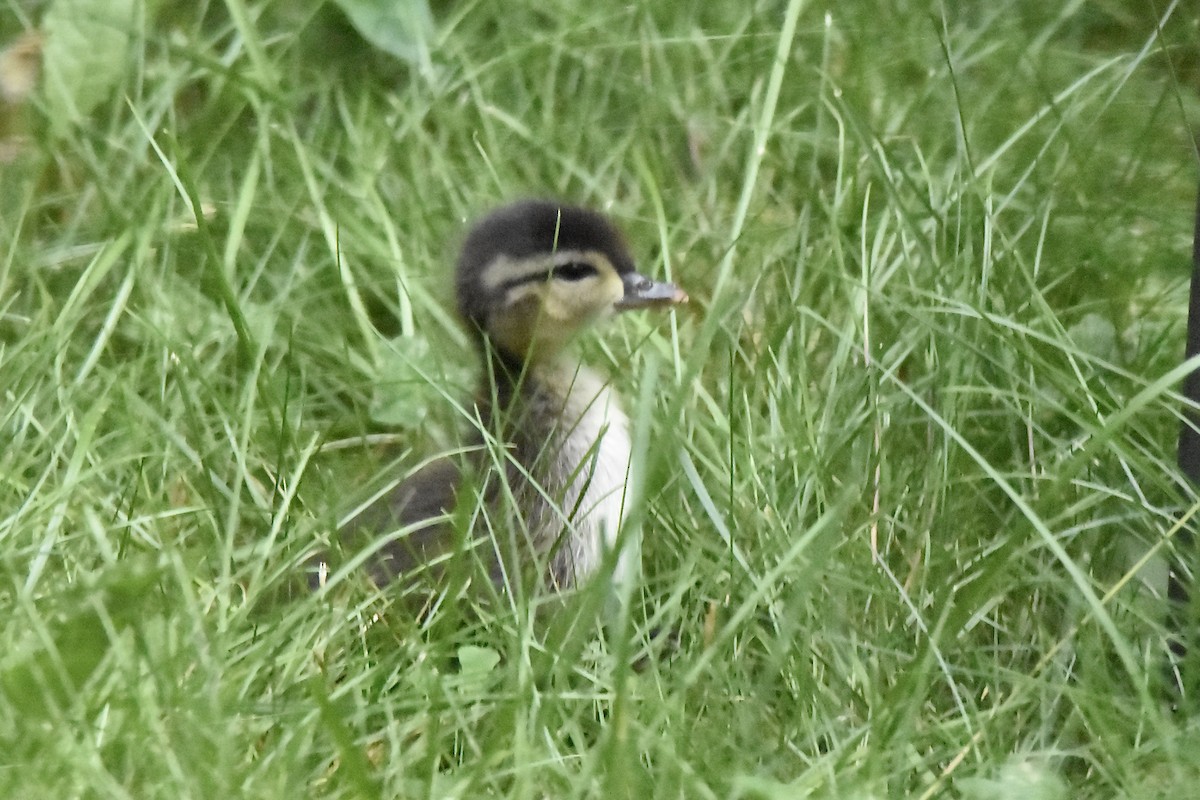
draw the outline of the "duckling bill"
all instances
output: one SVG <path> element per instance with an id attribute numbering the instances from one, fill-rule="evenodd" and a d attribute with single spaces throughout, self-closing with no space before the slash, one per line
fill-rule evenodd
<path id="1" fill-rule="evenodd" d="M 598 570 L 616 538 L 630 502 L 627 489 L 631 451 L 629 422 L 609 384 L 572 355 L 569 345 L 579 332 L 621 311 L 670 307 L 687 301 L 687 295 L 674 284 L 655 281 L 638 272 L 622 235 L 608 219 L 593 210 L 531 199 L 500 208 L 476 222 L 465 238 L 455 272 L 457 310 L 474 340 L 483 365 L 475 406 L 481 423 L 473 438 L 476 446 L 457 460 L 443 459 L 431 463 L 349 520 L 338 533 L 343 540 L 385 539 L 369 569 L 375 582 L 384 583 L 432 568 L 463 545 L 451 519 L 456 509 L 481 497 L 481 513 L 475 514 L 469 541 L 499 587 L 507 571 L 541 564 L 546 584 L 558 590 L 570 589 Z M 622 580 L 633 566 L 634 553 L 621 554 L 613 579 Z M 458 497 L 469 486 L 469 497 Z"/>

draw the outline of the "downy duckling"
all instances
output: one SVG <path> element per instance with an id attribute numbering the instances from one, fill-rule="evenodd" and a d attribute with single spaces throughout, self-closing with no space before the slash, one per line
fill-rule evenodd
<path id="1" fill-rule="evenodd" d="M 374 539 L 377 552 L 370 564 L 371 577 L 380 584 L 431 568 L 461 549 L 474 548 L 497 587 L 504 586 L 507 571 L 541 564 L 547 586 L 559 591 L 573 588 L 601 567 L 606 552 L 612 551 L 630 500 L 627 489 L 631 454 L 629 421 L 608 383 L 571 354 L 569 345 L 580 331 L 620 311 L 686 303 L 687 295 L 673 284 L 656 282 L 638 273 L 621 233 L 602 215 L 586 209 L 542 200 L 526 200 L 502 207 L 478 221 L 466 236 L 456 268 L 456 308 L 476 344 L 484 366 L 475 405 L 480 425 L 473 438 L 477 446 L 457 459 L 443 458 L 428 464 L 350 519 L 338 533 L 344 541 Z M 457 507 L 478 508 L 465 541 L 452 520 Z M 637 557 L 625 547 L 614 569 L 614 582 L 626 578 Z"/>

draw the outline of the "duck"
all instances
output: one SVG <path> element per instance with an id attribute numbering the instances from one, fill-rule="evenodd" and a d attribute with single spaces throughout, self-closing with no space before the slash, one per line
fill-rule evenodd
<path id="1" fill-rule="evenodd" d="M 507 204 L 481 217 L 465 234 L 454 273 L 455 307 L 476 352 L 481 375 L 470 415 L 475 423 L 458 455 L 436 458 L 351 513 L 336 533 L 339 542 L 372 551 L 364 562 L 371 581 L 380 587 L 419 576 L 441 580 L 455 554 L 474 552 L 495 589 L 502 591 L 530 572 L 555 594 L 572 590 L 600 571 L 612 555 L 612 583 L 628 581 L 638 568 L 636 547 L 622 547 L 618 537 L 632 501 L 630 482 L 632 452 L 630 422 L 611 383 L 581 361 L 573 344 L 584 331 L 626 311 L 670 308 L 687 302 L 689 296 L 674 283 L 654 280 L 639 272 L 623 234 L 608 217 L 591 209 L 550 200 L 530 199 Z M 321 584 L 330 571 L 324 559 L 316 570 Z"/>

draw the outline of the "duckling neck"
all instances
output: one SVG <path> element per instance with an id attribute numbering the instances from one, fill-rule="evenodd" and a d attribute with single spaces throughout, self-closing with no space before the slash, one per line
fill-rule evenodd
<path id="1" fill-rule="evenodd" d="M 535 551 L 551 554 L 551 579 L 556 588 L 567 588 L 600 567 L 605 550 L 613 547 L 630 498 L 626 497 L 631 451 L 629 423 L 617 396 L 602 377 L 565 353 L 551 359 L 522 363 L 502 358 L 491 364 L 496 406 L 491 428 L 509 447 L 519 467 L 510 468 L 508 477 L 527 524 Z M 617 572 L 627 572 L 629 559 L 622 558 Z"/>

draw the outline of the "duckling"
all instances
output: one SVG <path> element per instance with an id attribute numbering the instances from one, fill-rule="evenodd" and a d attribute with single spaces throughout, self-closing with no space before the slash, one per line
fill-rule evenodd
<path id="1" fill-rule="evenodd" d="M 686 293 L 671 283 L 655 282 L 638 272 L 620 231 L 603 215 L 583 208 L 540 200 L 525 200 L 494 210 L 469 229 L 458 259 L 455 278 L 457 310 L 477 348 L 484 368 L 475 404 L 479 425 L 473 437 L 475 446 L 458 459 L 444 458 L 431 462 L 350 519 L 338 534 L 343 539 L 384 538 L 369 569 L 377 585 L 432 568 L 464 545 L 451 519 L 464 491 L 481 498 L 482 514 L 476 514 L 474 527 L 506 532 L 512 539 L 475 529 L 467 534 L 498 589 L 505 585 L 507 571 L 541 564 L 546 585 L 557 592 L 574 588 L 600 568 L 606 553 L 613 550 L 630 501 L 627 488 L 631 454 L 630 424 L 608 383 L 571 354 L 571 342 L 579 332 L 620 311 L 670 306 L 688 301 Z M 635 565 L 627 547 L 616 562 L 613 581 L 626 580 Z"/>

